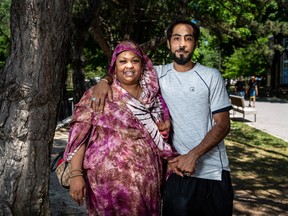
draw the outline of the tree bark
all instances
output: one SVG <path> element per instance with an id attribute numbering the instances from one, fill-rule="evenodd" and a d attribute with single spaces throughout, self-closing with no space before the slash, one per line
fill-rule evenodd
<path id="1" fill-rule="evenodd" d="M 272 63 L 271 80 L 271 90 L 276 92 L 279 87 L 280 83 L 280 76 L 279 78 L 280 70 L 280 63 L 279 58 L 280 60 L 281 52 L 279 50 L 274 48 L 274 53 Z M 278 34 L 274 35 L 274 44 L 281 44 L 282 38 L 282 34 Z"/>
<path id="2" fill-rule="evenodd" d="M 12 0 L 11 9 L 11 53 L 7 60 L 4 68 L 0 75 L 0 186 L 1 190 L 0 197 L 0 215 L 50 215 L 49 193 L 50 157 L 57 118 L 62 92 L 66 70 L 69 43 L 69 28 L 71 9 L 71 0 L 51 0 L 47 1 L 37 0 Z"/>
<path id="3" fill-rule="evenodd" d="M 75 34 L 72 41 L 73 41 L 72 52 L 72 62 L 71 64 L 73 73 L 72 78 L 73 76 L 73 96 L 74 104 L 78 103 L 86 90 L 85 83 L 85 76 L 83 68 L 84 66 L 84 58 L 83 51 L 85 44 L 85 33 L 87 36 L 87 30 L 82 30 L 82 31 L 78 28 L 76 28 L 76 31 L 74 31 Z"/>
<path id="4" fill-rule="evenodd" d="M 74 92 L 73 96 L 74 104 L 78 103 L 86 90 L 85 81 L 85 74 L 83 69 L 85 62 L 83 51 L 85 47 L 87 39 L 88 31 L 91 25 L 91 22 L 98 16 L 100 9 L 101 1 L 97 0 L 93 0 L 85 10 L 83 9 L 82 13 L 79 13 L 73 16 L 73 21 L 72 44 L 72 64 L 71 62 L 73 73 L 73 88 Z"/>

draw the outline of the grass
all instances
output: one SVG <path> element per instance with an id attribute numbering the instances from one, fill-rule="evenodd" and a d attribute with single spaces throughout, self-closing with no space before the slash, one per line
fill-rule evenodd
<path id="1" fill-rule="evenodd" d="M 230 134 L 226 137 L 225 141 L 230 162 L 232 181 L 234 186 L 235 196 L 234 215 L 280 215 L 288 211 L 288 143 L 271 135 L 251 127 L 242 122 L 232 121 Z"/>

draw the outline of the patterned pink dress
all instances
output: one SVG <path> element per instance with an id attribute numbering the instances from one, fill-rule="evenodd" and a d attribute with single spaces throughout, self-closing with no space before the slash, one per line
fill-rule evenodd
<path id="1" fill-rule="evenodd" d="M 164 177 L 162 160 L 176 155 L 165 141 L 159 132 L 157 126 L 168 120 L 169 116 L 167 108 L 162 98 L 158 93 L 158 85 L 156 75 L 154 69 L 150 66 L 144 70 L 141 82 L 141 86 L 143 90 L 140 101 L 135 99 L 121 87 L 117 80 L 111 85 L 113 92 L 113 103 L 107 100 L 105 104 L 105 108 L 103 113 L 95 113 L 91 107 L 92 91 L 88 90 L 80 101 L 76 106 L 71 124 L 68 144 L 65 151 L 64 158 L 69 161 L 82 144 L 86 145 L 86 149 L 83 166 L 86 172 L 87 204 L 89 215 L 97 215 L 106 216 L 121 215 L 146 216 L 160 215 L 161 198 L 160 193 L 161 187 Z"/>

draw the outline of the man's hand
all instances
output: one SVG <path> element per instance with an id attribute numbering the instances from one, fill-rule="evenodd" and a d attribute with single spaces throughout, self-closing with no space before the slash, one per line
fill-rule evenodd
<path id="1" fill-rule="evenodd" d="M 108 94 L 108 98 L 111 102 L 113 100 L 111 87 L 109 85 L 106 81 L 102 80 L 100 80 L 95 86 L 91 87 L 92 91 L 93 91 L 92 96 L 93 94 L 92 103 L 92 108 L 97 112 L 103 112 L 105 103 L 105 100 Z"/>
<path id="2" fill-rule="evenodd" d="M 196 164 L 196 157 L 193 157 L 192 154 L 188 153 L 189 154 L 181 155 L 169 161 L 169 165 L 171 168 L 170 164 L 177 164 L 177 167 L 172 170 L 174 171 L 175 169 L 177 170 L 176 174 L 183 177 L 185 175 L 191 175 L 195 172 Z"/>

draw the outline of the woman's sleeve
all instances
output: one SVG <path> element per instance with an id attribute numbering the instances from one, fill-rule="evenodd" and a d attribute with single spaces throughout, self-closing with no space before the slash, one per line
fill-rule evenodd
<path id="1" fill-rule="evenodd" d="M 70 161 L 75 154 L 82 145 L 87 143 L 90 136 L 92 125 L 86 122 L 73 122 L 70 126 L 70 127 L 67 146 L 66 146 L 64 154 L 64 160 L 69 161 Z"/>
<path id="2" fill-rule="evenodd" d="M 75 106 L 75 108 L 70 126 L 69 134 L 68 138 L 68 142 L 64 152 L 64 160 L 69 161 L 70 161 L 75 154 L 81 146 L 82 145 L 87 143 L 93 126 L 94 123 L 95 125 L 94 119 L 96 114 L 92 108 L 91 105 L 92 92 L 91 89 L 87 91 L 86 91 L 80 101 Z"/>
<path id="3" fill-rule="evenodd" d="M 158 95 L 161 105 L 162 117 L 162 121 L 157 124 L 159 130 L 164 142 L 163 141 L 163 146 L 161 151 L 160 152 L 160 156 L 165 159 L 170 159 L 179 155 L 175 149 L 174 150 L 173 146 L 168 143 L 170 131 L 170 126 L 171 128 L 170 121 L 170 116 L 169 112 L 168 107 L 165 102 L 162 96 L 160 94 Z"/>

